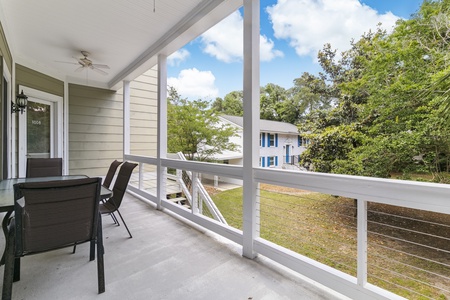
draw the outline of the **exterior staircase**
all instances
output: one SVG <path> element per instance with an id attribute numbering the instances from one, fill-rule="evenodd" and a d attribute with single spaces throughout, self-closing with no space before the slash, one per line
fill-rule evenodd
<path id="1" fill-rule="evenodd" d="M 167 196 L 167 200 L 183 206 L 190 209 L 192 208 L 199 213 L 210 216 L 221 223 L 228 224 L 222 215 L 212 199 L 199 179 L 197 174 L 193 175 L 192 172 L 183 170 L 176 170 L 176 180 L 181 188 L 181 193 L 169 194 Z M 180 151 L 177 154 L 179 160 L 186 160 L 185 156 Z"/>

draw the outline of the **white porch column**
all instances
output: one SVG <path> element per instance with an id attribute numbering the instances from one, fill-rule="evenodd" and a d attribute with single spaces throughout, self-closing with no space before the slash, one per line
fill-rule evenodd
<path id="1" fill-rule="evenodd" d="M 125 154 L 130 154 L 130 82 L 128 81 L 123 81 L 123 156 L 127 155 Z"/>
<path id="2" fill-rule="evenodd" d="M 162 166 L 161 159 L 167 157 L 167 55 L 158 54 L 158 86 L 157 90 L 158 94 L 158 109 L 157 144 L 157 203 L 157 209 L 161 210 L 161 199 L 166 198 L 166 168 Z"/>
<path id="3" fill-rule="evenodd" d="M 63 110 L 63 156 L 62 154 L 63 160 L 63 173 L 64 175 L 68 175 L 70 170 L 69 169 L 69 158 L 70 160 L 69 153 L 69 85 L 67 81 L 64 81 L 64 87 Z"/>
<path id="4" fill-rule="evenodd" d="M 243 199 L 243 256 L 250 258 L 254 258 L 256 254 L 253 249 L 253 240 L 257 237 L 256 218 L 257 184 L 254 179 L 253 172 L 253 168 L 258 167 L 259 153 L 259 142 L 260 88 L 259 34 L 260 30 L 260 0 L 244 0 L 244 51 L 243 55 L 244 59 L 243 80 L 243 106 L 244 110 L 243 125 Z"/>
<path id="5" fill-rule="evenodd" d="M 367 254 L 367 245 L 368 241 L 367 228 L 367 201 L 358 198 L 356 205 L 357 209 L 357 284 L 363 287 L 367 284 L 367 265 L 368 261 Z"/>

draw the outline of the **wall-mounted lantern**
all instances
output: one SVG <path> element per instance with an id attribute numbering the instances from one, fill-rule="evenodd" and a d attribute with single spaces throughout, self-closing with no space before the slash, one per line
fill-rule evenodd
<path id="1" fill-rule="evenodd" d="M 12 101 L 11 106 L 12 110 L 11 113 L 16 113 L 20 111 L 22 115 L 27 106 L 27 101 L 28 97 L 23 93 L 23 89 L 20 94 L 17 95 L 15 104 Z"/>

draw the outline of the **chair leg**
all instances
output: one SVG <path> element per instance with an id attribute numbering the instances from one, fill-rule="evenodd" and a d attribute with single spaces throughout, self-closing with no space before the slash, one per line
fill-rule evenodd
<path id="1" fill-rule="evenodd" d="M 120 225 L 120 224 L 117 219 L 117 218 L 114 213 L 113 211 L 111 214 L 110 212 L 110 215 L 116 225 L 117 224 L 119 227 Z"/>
<path id="2" fill-rule="evenodd" d="M 129 234 L 130 238 L 132 238 L 132 236 L 122 216 L 119 210 L 117 208 L 117 211 L 125 227 Z"/>
<path id="3" fill-rule="evenodd" d="M 12 291 L 13 279 L 15 271 L 15 258 L 14 251 L 15 239 L 14 228 L 9 231 L 6 239 L 5 260 L 4 273 L 3 284 L 2 295 L 2 299 L 6 300 L 10 300 L 12 297 Z"/>
<path id="4" fill-rule="evenodd" d="M 20 257 L 18 257 L 14 259 L 14 270 L 13 281 L 15 282 L 20 281 Z"/>
<path id="5" fill-rule="evenodd" d="M 13 212 L 14 211 L 8 211 L 5 215 L 2 221 L 2 227 L 5 238 L 6 237 L 8 236 L 8 227 L 9 219 Z M 0 265 L 6 264 L 5 263 L 5 251 L 6 251 L 5 249 L 0 260 Z"/>
<path id="6" fill-rule="evenodd" d="M 90 261 L 94 260 L 95 258 L 95 240 L 91 240 L 90 243 Z"/>
<path id="7" fill-rule="evenodd" d="M 104 293 L 105 291 L 105 286 L 104 265 L 104 248 L 103 244 L 102 225 L 101 217 L 100 215 L 98 220 L 97 235 L 97 256 L 98 288 L 98 293 Z"/>

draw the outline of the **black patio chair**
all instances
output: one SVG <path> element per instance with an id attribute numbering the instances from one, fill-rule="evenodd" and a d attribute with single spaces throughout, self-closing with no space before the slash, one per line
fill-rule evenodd
<path id="1" fill-rule="evenodd" d="M 111 163 L 102 185 L 107 188 L 110 188 L 111 184 L 117 169 L 122 163 L 122 162 L 115 160 Z"/>
<path id="2" fill-rule="evenodd" d="M 105 201 L 104 203 L 100 203 L 99 211 L 103 214 L 109 214 L 111 215 L 117 211 L 125 227 L 129 234 L 130 238 L 133 238 L 119 210 L 121 204 L 134 168 L 138 165 L 137 164 L 128 162 L 124 162 L 120 169 L 113 188 L 113 196 Z M 120 225 L 117 219 L 114 216 L 113 219 L 117 225 Z"/>
<path id="3" fill-rule="evenodd" d="M 104 261 L 103 256 L 104 252 L 102 235 L 101 216 L 99 212 L 99 205 L 101 186 L 101 178 L 85 178 L 81 179 L 41 182 L 33 182 L 14 184 L 15 199 L 14 216 L 10 221 L 6 241 L 6 250 L 2 296 L 2 300 L 11 299 L 13 282 L 20 280 L 20 257 L 54 250 L 85 242 L 90 242 L 90 260 L 95 260 L 95 245 L 97 245 L 97 261 L 98 293 L 105 292 Z"/>
<path id="4" fill-rule="evenodd" d="M 27 158 L 26 175 L 27 178 L 36 177 L 62 176 L 62 158 Z"/>

